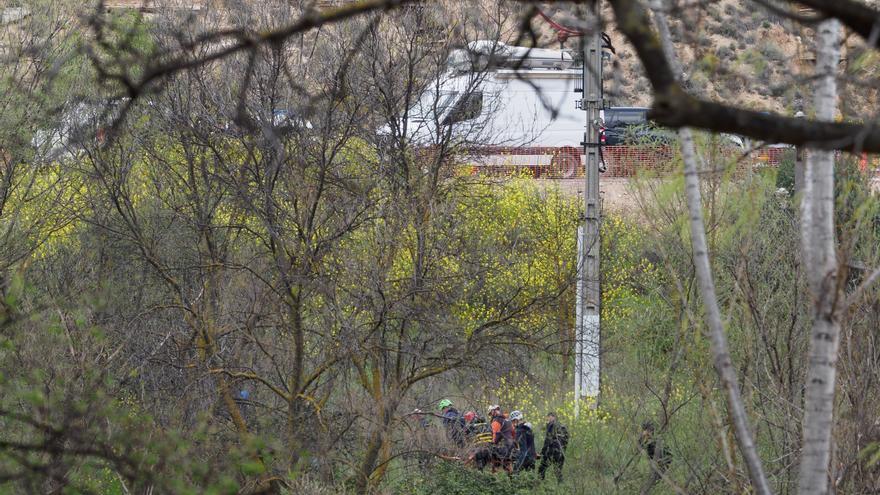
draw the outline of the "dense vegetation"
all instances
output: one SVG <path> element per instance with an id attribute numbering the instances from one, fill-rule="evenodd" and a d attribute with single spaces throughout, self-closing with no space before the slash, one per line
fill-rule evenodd
<path id="1" fill-rule="evenodd" d="M 331 35 L 302 36 L 176 72 L 146 90 L 131 83 L 152 69 L 144 60 L 193 49 L 190 38 L 230 18 L 190 20 L 173 11 L 148 19 L 129 14 L 88 19 L 91 39 L 80 32 L 74 2 L 34 1 L 31 14 L 3 32 L 7 49 L 0 89 L 0 355 L 0 493 L 493 493 L 745 493 L 751 489 L 712 360 L 695 276 L 680 156 L 669 163 L 670 175 L 633 178 L 629 211 L 604 215 L 602 226 L 602 392 L 576 409 L 571 389 L 576 263 L 575 231 L 581 220 L 581 201 L 527 175 L 489 177 L 460 166 L 466 146 L 489 141 L 478 126 L 416 146 L 401 119 L 444 69 L 445 55 L 469 31 L 484 33 L 506 27 L 501 13 L 488 24 L 466 9 L 410 10 L 327 28 Z M 801 256 L 792 158 L 779 168 L 755 167 L 716 138 L 700 135 L 699 151 L 709 249 L 726 330 L 761 457 L 776 493 L 795 493 L 812 304 Z M 879 263 L 880 206 L 858 162 L 843 154 L 836 158 L 835 223 L 848 308 L 843 314 L 831 479 L 840 493 L 875 493 L 880 483 L 878 409 L 878 289 L 862 284 Z M 442 398 L 482 413 L 490 402 L 524 412 L 542 443 L 544 413 L 553 410 L 572 433 L 562 483 L 527 473 L 510 476 L 465 467 L 437 417 L 423 424 L 413 410 L 434 411 Z M 653 422 L 657 442 L 671 453 L 671 465 L 658 477 L 638 441 L 646 421 Z M 270 8 L 233 10 L 236 21 L 261 28 L 292 13 L 279 3 Z"/>

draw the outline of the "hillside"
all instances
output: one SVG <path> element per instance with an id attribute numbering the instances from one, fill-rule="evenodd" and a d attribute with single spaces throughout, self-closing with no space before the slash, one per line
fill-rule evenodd
<path id="1" fill-rule="evenodd" d="M 671 30 L 690 90 L 694 93 L 717 101 L 732 102 L 745 107 L 792 114 L 799 109 L 809 110 L 809 77 L 813 70 L 813 32 L 799 23 L 761 7 L 758 3 L 742 0 L 721 0 L 702 4 L 691 4 L 686 8 L 670 11 Z M 606 96 L 609 104 L 623 106 L 646 106 L 650 104 L 650 86 L 641 73 L 642 69 L 633 51 L 612 24 L 605 30 L 610 36 L 616 52 L 605 65 Z M 873 75 L 876 58 L 864 54 L 863 45 L 855 36 L 848 36 L 845 41 L 843 66 L 854 78 Z M 877 91 L 872 87 L 848 86 L 844 83 L 840 105 L 842 115 L 847 118 L 858 118 L 858 108 L 852 108 L 852 102 L 873 103 L 877 98 Z M 558 46 L 554 32 L 543 20 L 535 23 L 542 44 Z M 547 7 L 546 12 L 559 22 L 576 22 L 566 12 Z M 577 38 L 571 38 L 564 43 L 567 48 L 577 49 Z M 610 10 L 605 13 L 605 20 L 614 18 Z M 805 11 L 800 15 L 812 15 Z"/>

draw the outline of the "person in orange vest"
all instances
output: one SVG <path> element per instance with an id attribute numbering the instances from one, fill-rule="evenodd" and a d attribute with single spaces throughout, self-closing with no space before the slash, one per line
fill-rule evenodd
<path id="1" fill-rule="evenodd" d="M 515 435 L 512 423 L 503 414 L 499 405 L 493 405 L 488 408 L 488 414 L 491 419 L 492 442 L 493 446 L 492 451 L 493 460 L 508 469 L 510 464 L 509 460 L 515 443 Z"/>

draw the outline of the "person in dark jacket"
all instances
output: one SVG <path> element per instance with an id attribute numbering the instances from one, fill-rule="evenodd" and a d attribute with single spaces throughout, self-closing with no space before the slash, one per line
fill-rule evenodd
<path id="1" fill-rule="evenodd" d="M 541 452 L 541 462 L 539 468 L 539 476 L 544 479 L 547 468 L 551 465 L 554 469 L 558 482 L 562 483 L 562 470 L 565 459 L 564 453 L 569 441 L 569 435 L 565 426 L 558 422 L 557 415 L 553 412 L 547 413 L 547 422 L 544 441 Z"/>
<path id="2" fill-rule="evenodd" d="M 639 444 L 647 456 L 651 465 L 651 476 L 647 481 L 641 491 L 641 493 L 648 493 L 661 478 L 671 463 L 672 459 L 671 453 L 665 446 L 659 445 L 655 437 L 655 428 L 653 422 L 647 420 L 642 426 L 642 432 L 639 439 Z"/>
<path id="3" fill-rule="evenodd" d="M 456 446 L 460 448 L 465 446 L 465 430 L 464 432 L 465 423 L 464 419 L 457 409 L 453 407 L 452 402 L 448 399 L 444 399 L 439 402 L 438 407 L 440 411 L 442 422 L 446 430 L 447 437 L 454 442 Z"/>
<path id="4" fill-rule="evenodd" d="M 534 435 L 530 423 L 524 422 L 523 414 L 519 411 L 514 411 L 510 414 L 510 418 L 515 430 L 516 454 L 514 462 L 513 471 L 517 472 L 529 470 L 533 470 L 535 466 L 536 452 L 534 442 Z"/>
<path id="5" fill-rule="evenodd" d="M 408 415 L 412 422 L 408 424 L 416 448 L 406 456 L 415 459 L 420 469 L 424 472 L 428 471 L 431 467 L 434 456 L 428 449 L 430 443 L 429 434 L 432 425 L 427 414 L 420 409 L 416 408 Z"/>

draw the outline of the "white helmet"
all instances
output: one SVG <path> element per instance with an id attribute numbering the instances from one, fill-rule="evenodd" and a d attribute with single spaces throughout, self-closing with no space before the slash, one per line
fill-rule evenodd
<path id="1" fill-rule="evenodd" d="M 526 428 L 531 430 L 532 428 L 532 424 L 529 422 L 524 423 L 524 425 Z"/>
<path id="2" fill-rule="evenodd" d="M 523 418 L 523 415 L 521 411 L 516 410 L 516 411 L 511 412 L 509 418 L 511 420 L 520 420 L 520 422 Z"/>
<path id="3" fill-rule="evenodd" d="M 490 414 L 490 416 L 492 412 L 498 409 L 500 409 L 500 405 L 494 404 L 492 405 L 490 405 L 487 410 L 487 414 Z"/>

